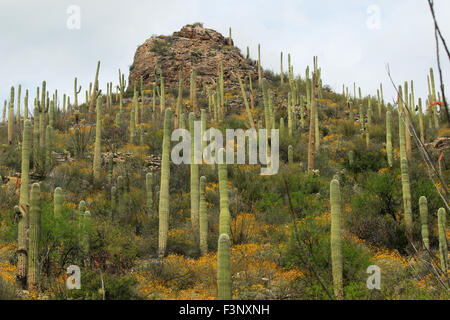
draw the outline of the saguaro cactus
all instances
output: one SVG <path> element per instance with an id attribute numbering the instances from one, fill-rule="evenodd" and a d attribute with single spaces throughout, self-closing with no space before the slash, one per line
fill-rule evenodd
<path id="1" fill-rule="evenodd" d="M 4 102 L 4 105 L 2 115 L 2 123 L 5 123 L 6 119 L 6 115 L 7 105 L 8 103 L 6 99 Z"/>
<path id="2" fill-rule="evenodd" d="M 192 111 L 189 115 L 189 127 L 191 139 L 191 153 L 190 176 L 190 189 L 191 211 L 191 222 L 194 236 L 198 234 L 199 220 L 199 170 L 198 165 L 195 160 L 196 158 L 195 140 L 194 129 L 194 114 Z"/>
<path id="3" fill-rule="evenodd" d="M 413 222 L 412 212 L 411 205 L 411 198 L 409 178 L 407 157 L 406 152 L 406 146 L 405 125 L 402 119 L 404 115 L 403 114 L 403 107 L 399 112 L 399 130 L 400 152 L 401 173 L 402 179 L 402 190 L 404 207 L 405 223 L 406 229 L 409 236 L 412 236 Z M 399 92 L 400 96 L 399 101 L 402 101 L 402 93 L 401 86 L 399 86 Z"/>
<path id="4" fill-rule="evenodd" d="M 98 84 L 98 80 L 99 72 L 101 61 L 98 61 L 95 78 L 92 94 L 90 97 L 89 113 L 91 119 L 93 118 L 94 108 L 94 104 L 97 98 Z"/>
<path id="5" fill-rule="evenodd" d="M 218 152 L 219 161 L 218 168 L 219 185 L 220 203 L 219 228 L 219 234 L 230 234 L 230 219 L 229 206 L 228 187 L 227 168 L 225 156 L 225 149 L 221 148 Z"/>
<path id="6" fill-rule="evenodd" d="M 444 272 L 446 274 L 449 266 L 448 261 L 448 245 L 446 237 L 446 211 L 443 207 L 438 210 L 438 220 L 439 242 L 439 252 L 440 258 L 441 268 Z"/>
<path id="7" fill-rule="evenodd" d="M 218 241 L 218 249 L 217 276 L 218 298 L 220 300 L 232 300 L 232 289 L 231 268 L 230 257 L 231 253 L 230 244 L 230 239 L 228 234 L 221 234 Z"/>
<path id="8" fill-rule="evenodd" d="M 261 88 L 262 84 L 262 76 L 261 59 L 260 48 L 260 44 L 258 44 L 258 75 L 259 85 Z"/>
<path id="9" fill-rule="evenodd" d="M 339 182 L 336 180 L 332 180 L 330 184 L 330 192 L 331 214 L 331 251 L 332 269 L 334 292 L 336 298 L 340 300 L 343 299 L 343 265 L 342 250 L 341 227 L 341 203 Z"/>
<path id="10" fill-rule="evenodd" d="M 151 173 L 147 173 L 146 178 L 146 202 L 148 214 L 148 217 L 151 217 L 153 214 L 153 174 Z"/>
<path id="11" fill-rule="evenodd" d="M 425 143 L 424 130 L 423 116 L 422 105 L 422 100 L 420 97 L 418 100 L 419 106 L 418 104 L 419 112 L 419 119 L 420 137 L 421 141 L 423 144 Z"/>
<path id="12" fill-rule="evenodd" d="M 124 180 L 123 176 L 118 176 L 117 179 L 118 198 L 119 212 L 118 212 L 120 217 L 124 212 L 125 210 L 125 204 L 124 195 L 125 191 Z"/>
<path id="13" fill-rule="evenodd" d="M 96 111 L 97 115 L 96 124 L 96 134 L 94 151 L 93 168 L 93 172 L 94 184 L 98 184 L 100 182 L 101 174 L 100 172 L 101 168 L 101 112 L 102 98 L 101 96 L 97 98 Z"/>
<path id="14" fill-rule="evenodd" d="M 81 91 L 81 86 L 78 87 L 77 84 L 77 78 L 75 78 L 74 83 L 74 108 L 77 109 L 78 109 L 78 95 Z"/>
<path id="15" fill-rule="evenodd" d="M 18 88 L 17 108 L 16 113 L 16 123 L 20 128 L 20 120 L 21 100 L 21 85 L 19 85 Z"/>
<path id="16" fill-rule="evenodd" d="M 293 165 L 293 149 L 292 145 L 289 145 L 288 150 L 288 161 L 289 165 Z"/>
<path id="17" fill-rule="evenodd" d="M 113 222 L 116 214 L 117 208 L 117 190 L 115 186 L 112 186 L 111 189 L 111 214 L 110 218 Z"/>
<path id="18" fill-rule="evenodd" d="M 427 198 L 423 196 L 419 198 L 419 206 L 421 221 L 421 231 L 423 243 L 424 247 L 428 250 L 430 249 L 429 244 L 429 239 L 428 218 L 428 213 Z"/>
<path id="19" fill-rule="evenodd" d="M 31 135 L 31 120 L 26 120 L 24 124 L 22 148 L 21 179 L 19 205 L 19 210 L 18 214 L 19 218 L 18 223 L 18 260 L 17 264 L 18 270 L 18 278 L 23 288 L 25 281 L 27 272 L 27 238 L 26 234 L 28 227 L 29 209 L 28 211 L 29 199 L 29 171 L 30 157 Z"/>
<path id="20" fill-rule="evenodd" d="M 365 127 L 366 135 L 366 146 L 369 147 L 370 141 L 370 136 L 371 118 L 372 112 L 370 96 L 368 102 L 367 116 L 366 129 Z"/>
<path id="21" fill-rule="evenodd" d="M 205 193 L 206 181 L 206 177 L 202 176 L 200 179 L 200 190 L 199 213 L 200 217 L 199 221 L 199 225 L 200 237 L 199 235 L 200 243 L 200 251 L 202 255 L 207 254 L 208 250 L 208 245 L 207 241 L 208 233 L 208 218 L 207 213 Z"/>
<path id="22" fill-rule="evenodd" d="M 159 257 L 164 257 L 166 250 L 168 233 L 169 221 L 169 189 L 170 167 L 170 154 L 172 111 L 169 107 L 165 112 L 164 131 L 162 151 L 161 174 L 159 209 L 159 240 L 158 247 Z"/>
<path id="23" fill-rule="evenodd" d="M 86 267 L 89 263 L 89 257 L 90 247 L 89 238 L 90 238 L 89 234 L 89 230 L 91 222 L 91 215 L 90 211 L 85 211 L 83 215 L 82 216 L 82 235 L 81 242 L 80 244 L 82 253 L 84 258 L 84 263 Z"/>
<path id="24" fill-rule="evenodd" d="M 310 125 L 309 132 L 308 155 L 308 171 L 310 171 L 314 170 L 315 152 L 315 120 L 316 106 L 315 108 L 316 101 L 315 103 L 316 97 L 316 88 L 315 90 L 316 84 L 316 76 L 314 72 L 312 77 L 313 77 L 311 85 L 311 91 L 310 114 Z"/>
<path id="25" fill-rule="evenodd" d="M 52 149 L 52 140 L 51 138 L 52 134 L 52 130 L 50 125 L 47 125 L 46 130 L 45 137 L 46 135 L 45 144 L 45 167 L 47 171 L 50 171 L 52 164 L 52 153 L 51 155 Z"/>
<path id="26" fill-rule="evenodd" d="M 197 111 L 197 95 L 196 90 L 197 92 L 196 83 L 197 81 L 196 76 L 196 72 L 193 68 L 191 71 L 190 80 L 190 103 L 192 107 L 192 111 L 195 115 Z"/>
<path id="27" fill-rule="evenodd" d="M 56 187 L 54 191 L 54 217 L 57 218 L 61 217 L 62 215 L 62 211 L 63 195 L 62 190 L 60 187 Z"/>
<path id="28" fill-rule="evenodd" d="M 389 167 L 393 167 L 393 158 L 392 139 L 392 128 L 391 130 L 392 124 L 392 120 L 391 111 L 387 111 L 386 114 L 386 146 L 387 158 Z"/>
<path id="29" fill-rule="evenodd" d="M 183 112 L 182 108 L 183 102 L 182 103 L 183 97 L 183 82 L 181 70 L 180 71 L 179 73 L 178 90 L 177 104 L 176 111 L 176 116 L 174 122 L 174 127 L 176 128 L 180 128 L 180 123 L 179 125 L 181 113 Z"/>
<path id="30" fill-rule="evenodd" d="M 41 219 L 40 196 L 40 185 L 36 183 L 32 185 L 30 201 L 31 203 L 29 225 L 29 239 L 28 262 L 28 286 L 29 290 L 33 290 L 37 289 L 39 281 L 39 248 L 41 228 Z"/>
<path id="31" fill-rule="evenodd" d="M 253 118 L 248 102 L 246 95 L 246 93 L 241 79 L 239 75 L 238 76 L 238 80 L 240 85 L 242 97 L 244 101 L 244 103 L 246 110 L 248 118 L 248 120 L 252 129 L 256 128 L 255 127 Z"/>
<path id="32" fill-rule="evenodd" d="M 8 143 L 11 144 L 12 144 L 14 137 L 14 87 L 11 87 L 11 91 L 10 98 L 8 113 Z"/>

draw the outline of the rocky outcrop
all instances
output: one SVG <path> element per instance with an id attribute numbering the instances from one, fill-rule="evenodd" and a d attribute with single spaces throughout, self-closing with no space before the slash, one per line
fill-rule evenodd
<path id="1" fill-rule="evenodd" d="M 242 56 L 240 49 L 229 44 L 229 39 L 214 30 L 204 28 L 199 24 L 185 26 L 171 36 L 156 36 L 145 41 L 136 51 L 133 64 L 130 68 L 129 83 L 129 89 L 133 86 L 134 82 L 139 83 L 142 75 L 145 88 L 151 88 L 155 80 L 155 66 L 161 69 L 164 77 L 166 87 L 176 88 L 178 84 L 178 75 L 181 70 L 184 87 L 189 86 L 191 69 L 196 69 L 198 86 L 202 84 L 213 86 L 217 81 L 220 62 L 223 62 L 224 74 L 224 80 L 228 85 L 239 86 L 235 74 L 239 73 L 242 77 L 246 77 L 250 74 L 254 82 L 258 79 L 257 63 Z"/>

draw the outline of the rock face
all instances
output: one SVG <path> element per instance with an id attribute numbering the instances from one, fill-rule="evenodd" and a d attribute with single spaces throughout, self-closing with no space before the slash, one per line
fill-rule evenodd
<path id="1" fill-rule="evenodd" d="M 197 87 L 202 88 L 198 85 L 205 84 L 210 87 L 216 84 L 220 68 L 220 62 L 223 62 L 224 74 L 224 82 L 229 86 L 238 86 L 238 81 L 234 75 L 239 73 L 242 78 L 246 77 L 250 74 L 253 82 L 258 79 L 257 63 L 243 57 L 238 48 L 229 45 L 229 39 L 214 30 L 204 28 L 199 24 L 185 26 L 178 32 L 174 32 L 172 36 L 159 36 L 148 39 L 136 51 L 133 64 L 130 68 L 128 87 L 133 88 L 134 81 L 139 86 L 141 75 L 143 79 L 145 88 L 152 88 L 155 78 L 155 65 L 162 70 L 166 87 L 177 88 L 179 73 L 181 71 L 184 87 L 189 86 L 191 69 L 195 69 L 197 73 Z"/>

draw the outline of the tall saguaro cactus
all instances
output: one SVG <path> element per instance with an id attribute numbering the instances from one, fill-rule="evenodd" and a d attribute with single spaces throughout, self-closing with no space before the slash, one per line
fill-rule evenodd
<path id="1" fill-rule="evenodd" d="M 293 149 L 292 145 L 289 145 L 288 148 L 288 163 L 289 165 L 293 165 Z"/>
<path id="2" fill-rule="evenodd" d="M 92 95 L 89 97 L 90 99 L 89 113 L 91 121 L 93 118 L 94 108 L 94 104 L 97 99 L 97 93 L 99 85 L 98 84 L 98 80 L 99 72 L 101 61 L 98 61 L 96 72 L 95 79 L 93 87 Z"/>
<path id="3" fill-rule="evenodd" d="M 230 257 L 231 253 L 230 244 L 230 239 L 228 234 L 221 234 L 218 241 L 218 249 L 217 276 L 218 298 L 220 300 L 232 300 L 232 289 L 231 266 Z"/>
<path id="4" fill-rule="evenodd" d="M 218 152 L 219 161 L 218 168 L 219 185 L 220 203 L 219 228 L 219 234 L 230 234 L 230 221 L 231 219 L 229 211 L 228 183 L 227 172 L 227 166 L 225 160 L 225 149 L 221 148 Z"/>
<path id="5" fill-rule="evenodd" d="M 158 247 L 159 257 L 163 257 L 165 255 L 167 244 L 169 221 L 169 189 L 170 167 L 170 154 L 172 111 L 169 107 L 165 112 L 164 131 L 162 151 L 161 174 L 159 209 L 159 238 Z"/>
<path id="6" fill-rule="evenodd" d="M 54 217 L 56 218 L 60 218 L 62 215 L 62 211 L 63 195 L 62 190 L 60 187 L 56 187 L 54 191 Z"/>
<path id="7" fill-rule="evenodd" d="M 199 170 L 198 165 L 195 160 L 197 151 L 195 147 L 194 130 L 194 114 L 192 111 L 189 115 L 189 127 L 191 139 L 191 153 L 190 176 L 190 189 L 191 211 L 191 222 L 194 236 L 198 234 L 199 220 Z"/>
<path id="8" fill-rule="evenodd" d="M 333 281 L 334 293 L 337 299 L 342 300 L 343 298 L 343 265 L 342 250 L 341 227 L 341 207 L 340 188 L 338 180 L 332 180 L 330 184 L 330 192 L 331 214 L 331 251 L 332 269 Z"/>
<path id="9" fill-rule="evenodd" d="M 28 262 L 28 286 L 29 290 L 33 290 L 37 289 L 39 281 L 39 247 L 41 231 L 41 219 L 40 196 L 40 186 L 38 183 L 34 183 L 31 189 L 31 193 L 30 202 L 31 202 L 29 223 L 29 239 Z"/>
<path id="10" fill-rule="evenodd" d="M 405 224 L 408 235 L 412 237 L 413 221 L 411 205 L 411 197 L 407 158 L 406 145 L 405 125 L 403 120 L 404 114 L 403 108 L 399 108 L 399 127 L 400 161 L 401 166 L 402 188 L 404 210 Z M 399 85 L 399 104 L 402 100 L 402 89 Z M 400 104 L 399 107 L 403 107 Z"/>
<path id="11" fill-rule="evenodd" d="M 428 250 L 430 249 L 429 244 L 429 239 L 428 218 L 428 211 L 427 198 L 423 196 L 421 196 L 419 200 L 419 206 L 421 221 L 421 231 L 423 243 L 424 247 Z"/>
<path id="12" fill-rule="evenodd" d="M 249 124 L 250 122 L 250 126 L 253 130 L 255 127 L 253 117 L 249 106 L 245 90 L 241 79 L 239 75 L 238 76 L 238 80 L 240 85 L 242 97 L 244 101 L 244 103 L 246 110 L 248 118 Z"/>
<path id="13" fill-rule="evenodd" d="M 393 157 L 392 138 L 392 120 L 391 111 L 387 111 L 386 114 L 386 146 L 387 158 L 389 167 L 393 167 Z"/>
<path id="14" fill-rule="evenodd" d="M 8 143 L 11 144 L 13 143 L 14 135 L 14 98 L 15 96 L 14 91 L 14 87 L 11 87 L 11 91 L 10 98 L 8 113 Z"/>
<path id="15" fill-rule="evenodd" d="M 29 221 L 29 174 L 30 158 L 31 136 L 31 121 L 27 119 L 24 124 L 22 148 L 21 179 L 18 218 L 18 259 L 17 266 L 18 270 L 17 277 L 20 282 L 22 287 L 24 287 L 27 271 L 27 232 Z"/>
<path id="16" fill-rule="evenodd" d="M 259 43 L 258 46 L 258 77 L 259 85 L 261 88 L 262 84 L 262 75 L 261 62 L 260 45 Z"/>
<path id="17" fill-rule="evenodd" d="M 200 179 L 200 183 L 199 214 L 199 228 L 200 236 L 199 234 L 200 251 L 202 255 L 207 254 L 208 250 L 208 245 L 207 241 L 208 233 L 208 218 L 207 211 L 205 194 L 206 182 L 206 177 L 202 176 Z"/>
<path id="18" fill-rule="evenodd" d="M 77 78 L 75 78 L 74 83 L 74 108 L 77 109 L 78 109 L 78 95 L 81 91 L 81 86 L 78 87 L 77 84 L 77 80 L 78 82 Z"/>
<path id="19" fill-rule="evenodd" d="M 446 237 L 446 211 L 443 207 L 438 210 L 438 220 L 439 242 L 439 252 L 440 258 L 441 268 L 446 274 L 449 267 L 448 256 L 448 245 Z"/>
<path id="20" fill-rule="evenodd" d="M 153 215 L 153 174 L 151 173 L 147 173 L 146 178 L 146 206 L 147 204 L 148 217 L 154 216 Z"/>
<path id="21" fill-rule="evenodd" d="M 311 90 L 310 115 L 310 125 L 309 132 L 308 155 L 308 171 L 310 171 L 314 170 L 315 154 L 315 121 L 316 105 L 315 107 L 316 101 L 315 103 L 316 97 L 316 74 L 314 73 L 313 72 L 311 86 Z"/>
<path id="22" fill-rule="evenodd" d="M 100 180 L 101 176 L 100 172 L 101 166 L 101 113 L 102 97 L 98 97 L 96 107 L 97 118 L 96 121 L 96 134 L 94 152 L 93 166 L 93 170 L 94 184 L 98 184 Z"/>

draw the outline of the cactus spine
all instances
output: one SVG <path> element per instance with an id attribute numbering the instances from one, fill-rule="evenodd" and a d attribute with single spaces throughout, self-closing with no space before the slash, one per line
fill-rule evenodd
<path id="1" fill-rule="evenodd" d="M 225 160 L 225 149 L 221 148 L 218 152 L 219 161 L 218 168 L 219 185 L 220 203 L 219 228 L 219 234 L 230 234 L 230 221 L 229 204 L 228 189 L 227 166 Z"/>
<path id="2" fill-rule="evenodd" d="M 169 221 L 169 189 L 170 167 L 170 153 L 171 131 L 172 111 L 169 107 L 165 112 L 164 131 L 163 144 L 162 151 L 161 174 L 160 194 L 159 207 L 159 242 L 158 247 L 159 257 L 163 257 L 166 251 Z"/>
<path id="3" fill-rule="evenodd" d="M 60 187 L 56 187 L 54 191 L 54 217 L 56 218 L 60 218 L 62 215 L 62 211 L 63 195 L 62 190 Z"/>
<path id="4" fill-rule="evenodd" d="M 386 146 L 387 158 L 389 167 L 393 167 L 393 158 L 392 139 L 392 131 L 391 126 L 392 128 L 392 122 L 391 111 L 387 111 L 386 114 Z"/>
<path id="5" fill-rule="evenodd" d="M 199 193 L 200 191 L 199 206 L 199 229 L 200 233 L 199 237 L 200 241 L 200 251 L 202 255 L 208 254 L 208 245 L 207 241 L 208 231 L 208 218 L 207 213 L 205 193 L 206 183 L 206 177 L 202 176 L 200 179 L 200 188 Z"/>
<path id="6" fill-rule="evenodd" d="M 331 250 L 332 270 L 333 280 L 334 294 L 338 300 L 343 300 L 343 265 L 342 250 L 341 227 L 341 206 L 340 191 L 339 182 L 336 180 L 332 180 L 330 184 L 330 192 L 331 214 Z"/>
<path id="7" fill-rule="evenodd" d="M 217 276 L 218 296 L 218 300 L 232 300 L 232 289 L 231 268 L 230 257 L 231 253 L 230 244 L 230 239 L 228 234 L 221 234 L 218 241 L 218 261 L 217 266 L 218 272 Z"/>
<path id="8" fill-rule="evenodd" d="M 146 202 L 148 214 L 148 217 L 151 217 L 153 214 L 153 174 L 151 173 L 147 173 L 146 178 Z"/>
<path id="9" fill-rule="evenodd" d="M 31 195 L 30 199 L 31 205 L 30 211 L 29 226 L 29 239 L 28 262 L 28 286 L 29 290 L 33 290 L 37 289 L 39 281 L 39 249 L 41 226 L 41 219 L 40 196 L 40 187 L 38 183 L 34 183 L 31 189 Z"/>
<path id="10" fill-rule="evenodd" d="M 419 206 L 421 221 L 421 231 L 423 243 L 424 247 L 428 250 L 430 249 L 429 244 L 429 239 L 428 218 L 428 213 L 427 198 L 423 196 L 419 198 Z"/>

